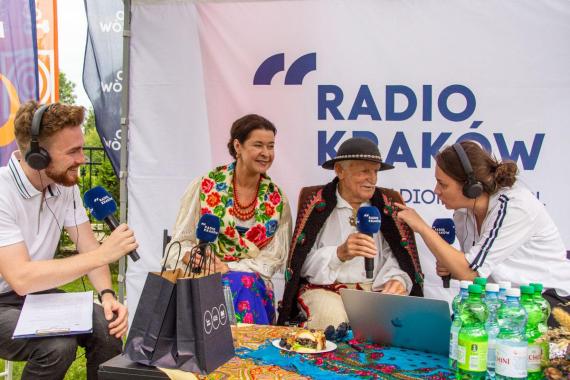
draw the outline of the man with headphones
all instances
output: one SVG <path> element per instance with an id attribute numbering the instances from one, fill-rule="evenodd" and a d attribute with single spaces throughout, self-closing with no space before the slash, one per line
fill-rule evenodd
<path id="1" fill-rule="evenodd" d="M 83 150 L 84 141 L 81 126 L 84 119 L 84 108 L 65 104 L 40 105 L 32 101 L 22 105 L 15 117 L 15 133 L 19 151 L 14 152 L 7 166 L 0 168 L 0 277 L 0 358 L 27 362 L 22 375 L 22 379 L 63 379 L 68 368 L 75 359 L 77 345 L 86 347 L 87 379 L 96 379 L 99 364 L 119 354 L 122 348 L 121 337 L 127 333 L 127 308 L 116 301 L 108 265 L 138 247 L 133 232 L 127 225 L 121 225 L 101 244 L 96 240 L 80 198 L 78 186 L 78 169 L 85 161 Z M 101 305 L 94 305 L 93 320 L 93 333 L 83 335 L 12 340 L 12 336 L 27 294 L 41 292 L 57 292 L 56 288 L 79 278 L 86 274 L 99 294 Z M 64 227 L 80 253 L 64 259 L 53 259 Z"/>
<path id="2" fill-rule="evenodd" d="M 443 276 L 450 274 L 458 280 L 473 280 L 476 276 L 489 277 L 490 282 L 510 281 L 514 287 L 541 282 L 546 290 L 544 295 L 553 306 L 570 300 L 570 261 L 566 257 L 566 250 L 559 231 L 543 205 L 530 191 L 516 182 L 517 165 L 510 161 L 497 161 L 477 143 L 472 141 L 464 141 L 446 148 L 436 155 L 436 186 L 434 191 L 446 208 L 454 210 L 454 220 L 461 251 L 448 244 L 411 208 L 399 204 L 398 219 L 405 222 L 420 235 L 438 262 L 438 275 Z M 550 324 L 555 324 L 551 317 Z"/>

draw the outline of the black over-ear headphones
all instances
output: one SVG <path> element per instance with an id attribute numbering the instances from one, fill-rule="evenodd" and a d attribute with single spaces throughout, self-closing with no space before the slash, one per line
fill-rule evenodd
<path id="1" fill-rule="evenodd" d="M 32 169 L 39 170 L 43 170 L 49 165 L 51 158 L 47 150 L 46 150 L 39 145 L 39 137 L 41 129 L 41 124 L 43 115 L 50 105 L 41 105 L 34 113 L 31 125 L 31 140 L 29 149 L 25 156 L 25 160 Z"/>
<path id="2" fill-rule="evenodd" d="M 459 158 L 462 165 L 464 171 L 467 177 L 467 179 L 462 189 L 463 195 L 468 198 L 474 199 L 481 195 L 483 191 L 483 186 L 481 182 L 476 179 L 470 162 L 468 156 L 463 148 L 460 143 L 454 143 L 453 147 L 457 154 Z"/>

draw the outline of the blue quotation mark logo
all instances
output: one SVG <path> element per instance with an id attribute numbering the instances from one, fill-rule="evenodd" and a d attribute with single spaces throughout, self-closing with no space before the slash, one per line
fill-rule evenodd
<path id="1" fill-rule="evenodd" d="M 312 52 L 302 56 L 293 62 L 287 71 L 285 77 L 284 85 L 301 85 L 305 76 L 310 72 L 316 70 L 316 53 Z M 278 73 L 285 70 L 285 53 L 278 53 L 266 59 L 258 68 L 254 76 L 253 83 L 255 85 L 271 85 L 271 82 L 274 76 Z"/>

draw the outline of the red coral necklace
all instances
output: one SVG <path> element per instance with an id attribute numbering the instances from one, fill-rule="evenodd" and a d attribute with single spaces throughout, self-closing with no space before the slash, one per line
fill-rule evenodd
<path id="1" fill-rule="evenodd" d="M 258 181 L 254 198 L 250 203 L 246 205 L 242 205 L 239 200 L 237 184 L 236 178 L 237 170 L 234 173 L 232 180 L 234 200 L 233 207 L 229 210 L 235 217 L 242 221 L 246 221 L 252 218 L 255 212 L 255 208 L 257 204 L 258 196 L 261 180 L 261 174 Z"/>

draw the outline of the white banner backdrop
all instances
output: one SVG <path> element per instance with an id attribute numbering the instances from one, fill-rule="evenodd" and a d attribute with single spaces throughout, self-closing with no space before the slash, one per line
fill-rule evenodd
<path id="1" fill-rule="evenodd" d="M 395 165 L 397 169 L 380 174 L 378 185 L 396 189 L 429 221 L 452 216 L 433 195 L 434 154 L 442 147 L 463 139 L 476 139 L 496 155 L 516 160 L 521 170 L 520 179 L 544 202 L 563 234 L 566 245 L 570 246 L 567 193 L 570 185 L 570 169 L 564 154 L 570 133 L 567 125 L 570 111 L 570 1 L 564 0 L 537 1 L 533 0 L 372 0 L 227 2 L 155 1 L 133 0 L 129 156 L 129 222 L 136 232 L 141 260 L 128 266 L 127 283 L 129 306 L 133 316 L 147 271 L 159 269 L 163 228 L 172 229 L 182 193 L 189 182 L 216 165 L 231 161 L 226 146 L 232 121 L 245 114 L 258 112 L 277 126 L 276 159 L 269 173 L 284 190 L 295 208 L 300 187 L 331 181 L 333 174 L 318 165 L 334 154 L 341 142 L 352 136 L 366 136 L 377 141 L 385 160 Z M 449 298 L 450 294 L 441 288 L 441 279 L 435 275 L 433 257 L 419 241 L 427 297 Z"/>

